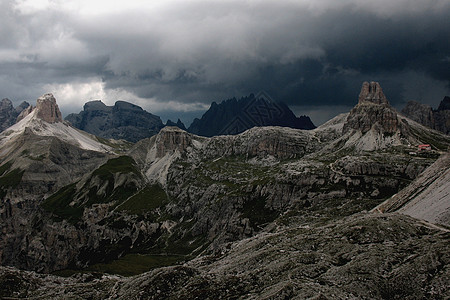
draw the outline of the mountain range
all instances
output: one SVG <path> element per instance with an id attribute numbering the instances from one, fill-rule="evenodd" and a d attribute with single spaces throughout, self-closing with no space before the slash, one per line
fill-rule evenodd
<path id="1" fill-rule="evenodd" d="M 256 126 L 278 126 L 302 129 L 314 129 L 315 127 L 308 116 L 296 117 L 286 104 L 279 102 L 274 102 L 266 93 L 260 93 L 255 96 L 254 94 L 242 98 L 238 100 L 235 98 L 223 101 L 219 104 L 213 102 L 210 108 L 199 120 L 197 117 L 189 127 L 188 131 L 195 134 L 208 137 L 222 135 L 238 134 Z"/>
<path id="2" fill-rule="evenodd" d="M 444 299 L 450 297 L 448 286 L 450 257 L 448 253 L 450 209 L 448 177 L 450 136 L 428 128 L 396 112 L 376 82 L 365 82 L 362 87 L 356 106 L 348 113 L 342 114 L 311 131 L 275 126 L 254 127 L 237 135 L 201 136 L 168 125 L 155 135 L 132 144 L 123 140 L 104 139 L 75 128 L 62 119 L 55 99 L 50 93 L 40 97 L 35 107 L 31 106 L 17 123 L 0 133 L 0 260 L 0 297 L 54 299 L 80 298 L 103 299 L 400 299 Z M 418 150 L 419 144 L 429 144 L 433 150 Z"/>
<path id="3" fill-rule="evenodd" d="M 139 106 L 123 101 L 118 101 L 112 106 L 108 106 L 99 100 L 87 102 L 84 106 L 84 109 L 80 113 L 68 115 L 65 120 L 71 123 L 74 127 L 107 139 L 124 139 L 131 142 L 136 142 L 140 140 L 157 134 L 164 126 L 160 118 L 144 110 Z"/>

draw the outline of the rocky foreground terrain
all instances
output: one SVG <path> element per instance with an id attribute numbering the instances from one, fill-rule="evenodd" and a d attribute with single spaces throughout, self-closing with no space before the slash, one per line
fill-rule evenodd
<path id="1" fill-rule="evenodd" d="M 166 127 L 156 135 L 132 145 L 120 141 L 101 139 L 73 128 L 57 118 L 55 99 L 50 95 L 44 95 L 22 120 L 0 134 L 0 195 L 1 199 L 0 274 L 0 297 L 52 299 L 420 299 L 446 299 L 450 297 L 448 206 L 450 192 L 447 177 L 450 167 L 448 157 L 449 137 L 398 114 L 390 105 L 378 83 L 363 83 L 357 106 L 348 113 L 340 115 L 314 130 L 302 130 L 278 127 L 256 127 L 234 136 L 201 137 L 174 127 Z M 416 145 L 429 143 L 434 150 L 419 152 Z"/>

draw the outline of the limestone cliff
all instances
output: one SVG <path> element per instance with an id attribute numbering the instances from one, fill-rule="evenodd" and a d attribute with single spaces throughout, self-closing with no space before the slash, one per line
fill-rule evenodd
<path id="1" fill-rule="evenodd" d="M 55 98 L 52 94 L 48 93 L 38 98 L 36 104 L 36 113 L 37 117 L 49 123 L 54 123 L 63 121 L 61 113 L 57 104 Z"/>

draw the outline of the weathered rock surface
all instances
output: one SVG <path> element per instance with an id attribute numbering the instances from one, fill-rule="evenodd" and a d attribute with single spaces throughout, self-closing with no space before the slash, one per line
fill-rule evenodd
<path id="1" fill-rule="evenodd" d="M 52 94 L 46 94 L 37 99 L 36 106 L 36 116 L 46 122 L 51 123 L 61 122 L 63 121 L 61 113 L 54 97 Z"/>
<path id="2" fill-rule="evenodd" d="M 300 129 L 311 129 L 316 128 L 308 116 L 296 117 L 292 111 L 284 103 L 278 102 L 274 102 L 267 97 L 251 94 L 250 96 L 242 98 L 238 100 L 235 98 L 223 101 L 219 104 L 213 102 L 207 112 L 199 119 L 195 119 L 188 129 L 188 131 L 197 135 L 210 137 L 220 135 L 234 135 L 256 126 L 279 126 Z"/>
<path id="3" fill-rule="evenodd" d="M 406 107 L 401 110 L 402 114 L 403 114 L 409 118 L 421 124 L 430 128 L 434 128 L 435 122 L 432 108 L 430 106 L 413 101 L 409 101 L 406 106 Z"/>
<path id="4" fill-rule="evenodd" d="M 362 86 L 361 91 L 358 98 L 358 104 L 366 103 L 368 102 L 380 105 L 389 105 L 389 103 L 385 95 L 384 94 L 380 85 L 378 82 L 364 82 Z"/>
<path id="5" fill-rule="evenodd" d="M 343 131 L 345 133 L 351 130 L 357 130 L 364 134 L 373 129 L 381 130 L 382 133 L 392 134 L 399 130 L 399 125 L 397 115 L 394 109 L 391 107 L 378 82 L 364 82 L 362 86 L 361 91 L 358 98 L 359 102 L 351 111 L 344 126 Z"/>
<path id="6" fill-rule="evenodd" d="M 6 129 L 16 123 L 17 118 L 23 110 L 25 110 L 30 105 L 25 101 L 20 104 L 20 105 L 15 108 L 14 108 L 12 103 L 10 99 L 5 98 L 0 101 L 0 132 L 4 131 Z"/>
<path id="7" fill-rule="evenodd" d="M 439 106 L 436 110 L 432 109 L 430 106 L 426 105 L 413 101 L 408 102 L 406 106 L 402 110 L 402 114 L 415 121 L 423 125 L 428 127 L 442 132 L 450 135 L 450 97 L 446 96 L 441 102 Z"/>
<path id="8" fill-rule="evenodd" d="M 398 215 L 369 215 L 359 214 L 330 224 L 311 226 L 299 224 L 290 224 L 229 245 L 218 255 L 204 256 L 181 265 L 158 269 L 130 278 L 97 274 L 87 274 L 64 278 L 27 272 L 5 267 L 0 268 L 0 296 L 7 297 L 50 299 L 84 298 L 97 299 L 298 299 L 445 299 L 450 296 L 448 288 L 449 273 L 448 236 L 438 230 L 429 228 L 411 218 Z"/>
<path id="9" fill-rule="evenodd" d="M 113 139 L 122 139 L 133 142 L 155 135 L 164 125 L 159 117 L 148 112 L 136 105 L 123 101 L 117 101 L 114 106 L 107 106 L 99 100 L 87 102 L 84 106 L 84 110 L 77 114 L 70 114 L 64 119 L 70 122 L 74 127 L 104 138 Z"/>
<path id="10" fill-rule="evenodd" d="M 407 187 L 400 192 L 373 209 L 374 212 L 393 212 L 398 211 L 405 214 L 434 223 L 450 226 L 450 155 L 447 153 L 442 156 L 432 165 L 422 173 Z"/>

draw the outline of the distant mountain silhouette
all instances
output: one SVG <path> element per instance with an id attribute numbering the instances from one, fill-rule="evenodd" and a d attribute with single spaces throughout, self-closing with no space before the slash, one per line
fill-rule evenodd
<path id="1" fill-rule="evenodd" d="M 154 115 L 144 110 L 139 106 L 123 101 L 117 101 L 114 106 L 108 106 L 99 100 L 87 102 L 84 106 L 84 110 L 77 114 L 70 114 L 64 119 L 70 122 L 74 127 L 104 138 L 122 139 L 133 142 L 152 136 L 158 133 L 164 126 L 159 116 Z"/>
<path id="2" fill-rule="evenodd" d="M 187 130 L 183 122 L 179 119 L 178 119 L 176 123 L 169 119 L 166 123 L 165 126 L 174 126 L 186 131 L 187 131 Z"/>
<path id="3" fill-rule="evenodd" d="M 450 135 L 450 96 L 445 96 L 437 109 L 432 109 L 430 106 L 413 101 L 409 101 L 406 106 L 402 109 L 402 113 L 406 116 L 419 123 L 426 126 Z"/>
<path id="4" fill-rule="evenodd" d="M 199 135 L 209 137 L 219 135 L 230 135 L 237 134 L 256 126 L 279 126 L 300 129 L 314 129 L 315 126 L 308 116 L 296 117 L 285 103 L 272 101 L 266 93 L 261 93 L 256 96 L 251 94 L 238 100 L 234 98 L 223 101 L 219 104 L 214 101 L 208 111 L 204 113 L 201 119 L 196 118 L 188 129 L 189 132 Z"/>
<path id="5" fill-rule="evenodd" d="M 29 107 L 29 103 L 24 101 L 20 105 L 15 108 L 14 107 L 10 99 L 5 98 L 0 101 L 0 132 L 11 126 L 16 123 L 18 117 L 22 111 Z"/>

